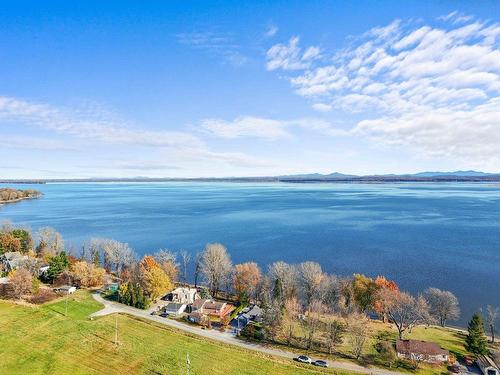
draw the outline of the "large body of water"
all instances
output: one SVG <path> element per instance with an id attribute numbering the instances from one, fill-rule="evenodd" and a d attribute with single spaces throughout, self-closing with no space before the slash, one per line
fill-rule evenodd
<path id="1" fill-rule="evenodd" d="M 462 326 L 474 311 L 489 304 L 500 306 L 500 187 L 490 184 L 434 183 L 373 184 L 182 183 L 67 183 L 35 186 L 46 194 L 40 199 L 0 206 L 0 220 L 9 219 L 16 224 L 30 225 L 34 231 L 41 226 L 52 226 L 62 233 L 66 242 L 78 247 L 91 236 L 109 237 L 128 243 L 140 254 L 163 248 L 175 250 L 185 249 L 193 253 L 202 250 L 206 243 L 219 242 L 227 246 L 234 263 L 252 260 L 263 266 L 280 259 L 293 263 L 309 260 L 320 262 L 325 271 L 346 275 L 358 272 L 372 276 L 383 275 L 394 280 L 404 289 L 415 293 L 431 286 L 453 291 L 460 298 L 463 316 L 459 322 Z"/>

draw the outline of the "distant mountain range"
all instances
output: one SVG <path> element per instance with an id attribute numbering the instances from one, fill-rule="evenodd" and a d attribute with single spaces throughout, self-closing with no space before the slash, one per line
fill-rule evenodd
<path id="1" fill-rule="evenodd" d="M 60 179 L 41 179 L 37 180 L 21 179 L 10 179 L 0 180 L 0 183 L 35 183 L 58 182 L 152 182 L 183 181 L 228 182 L 278 182 L 301 183 L 330 182 L 361 182 L 371 183 L 398 182 L 444 182 L 448 181 L 463 182 L 500 182 L 500 173 L 488 173 L 477 171 L 469 170 L 465 171 L 443 172 L 439 171 L 433 172 L 429 171 L 412 174 L 359 175 L 345 174 L 336 172 L 328 174 L 318 174 L 320 173 L 274 176 L 251 177 L 199 178 L 153 178 L 143 177 L 115 178 L 111 177 L 107 178 Z"/>

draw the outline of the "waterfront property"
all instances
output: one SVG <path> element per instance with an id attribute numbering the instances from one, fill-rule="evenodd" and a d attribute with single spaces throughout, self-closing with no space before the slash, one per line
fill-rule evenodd
<path id="1" fill-rule="evenodd" d="M 398 340 L 396 343 L 396 349 L 398 357 L 420 362 L 437 363 L 444 363 L 449 361 L 450 355 L 448 351 L 443 349 L 435 343 L 417 340 Z"/>
<path id="2" fill-rule="evenodd" d="M 214 300 L 206 299 L 199 299 L 189 306 L 191 311 L 188 315 L 188 319 L 192 322 L 200 324 L 208 319 L 218 321 L 222 321 L 228 318 L 231 313 L 235 307 L 231 304 L 224 302 L 219 302 Z"/>
<path id="3" fill-rule="evenodd" d="M 195 302 L 195 300 L 199 299 L 199 295 L 196 288 L 178 287 L 170 293 L 165 296 L 165 300 L 181 304 L 191 304 Z"/>

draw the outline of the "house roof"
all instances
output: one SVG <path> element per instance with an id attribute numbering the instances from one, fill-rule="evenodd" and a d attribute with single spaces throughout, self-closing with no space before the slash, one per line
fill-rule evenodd
<path id="1" fill-rule="evenodd" d="M 483 355 L 479 355 L 476 361 L 479 366 L 479 367 L 484 368 L 492 367 L 493 368 L 498 368 L 493 360 L 493 359 L 488 356 Z"/>
<path id="2" fill-rule="evenodd" d="M 429 355 L 433 356 L 438 355 L 449 355 L 449 352 L 443 349 L 438 345 L 436 343 L 417 340 L 398 340 L 396 343 L 396 349 L 398 353 L 405 354 L 410 354 Z"/>

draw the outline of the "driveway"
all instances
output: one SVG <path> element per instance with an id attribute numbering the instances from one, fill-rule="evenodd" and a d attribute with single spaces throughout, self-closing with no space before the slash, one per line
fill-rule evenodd
<path id="1" fill-rule="evenodd" d="M 103 316 L 115 313 L 122 313 L 127 314 L 169 326 L 196 335 L 246 349 L 284 358 L 292 359 L 297 356 L 295 353 L 267 347 L 256 343 L 251 343 L 240 340 L 232 333 L 228 331 L 222 332 L 215 330 L 203 330 L 196 326 L 192 326 L 172 319 L 164 318 L 154 315 L 150 315 L 151 310 L 143 310 L 106 300 L 100 294 L 94 293 L 93 298 L 104 305 L 103 309 L 90 315 L 91 318 Z M 350 362 L 328 361 L 330 367 L 332 368 L 374 375 L 408 375 L 402 373 L 385 370 L 384 369 L 364 367 Z"/>

